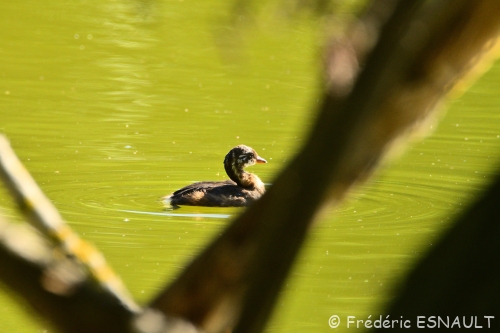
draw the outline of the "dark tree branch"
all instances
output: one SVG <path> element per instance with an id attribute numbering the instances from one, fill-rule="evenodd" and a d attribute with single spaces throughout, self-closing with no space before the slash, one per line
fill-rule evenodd
<path id="1" fill-rule="evenodd" d="M 478 201 L 467 210 L 442 237 L 419 264 L 415 267 L 406 280 L 400 286 L 400 290 L 390 307 L 387 314 L 392 318 L 403 318 L 411 322 L 411 328 L 402 330 L 406 332 L 421 331 L 417 324 L 417 316 L 424 316 L 423 325 L 427 327 L 427 319 L 431 316 L 440 316 L 444 319 L 449 315 L 452 323 L 458 316 L 462 326 L 453 326 L 464 328 L 462 318 L 465 318 L 466 325 L 470 326 L 472 316 L 476 316 L 477 320 L 473 318 L 474 326 L 480 326 L 498 331 L 500 315 L 499 301 L 500 297 L 500 223 L 500 176 L 497 176 L 488 191 L 481 195 Z M 495 316 L 489 322 L 484 316 Z"/>
<path id="2" fill-rule="evenodd" d="M 354 61 L 334 61 L 329 64 L 343 71 L 343 67 L 366 63 L 354 86 L 340 95 L 337 89 L 326 94 L 316 123 L 307 142 L 291 164 L 279 175 L 266 195 L 232 223 L 225 232 L 198 256 L 182 273 L 169 288 L 155 299 L 152 306 L 185 318 L 211 332 L 218 332 L 231 325 L 242 314 L 235 332 L 260 332 L 268 318 L 282 284 L 305 237 L 311 222 L 325 203 L 338 203 L 352 186 L 369 175 L 395 139 L 406 133 L 426 118 L 455 83 L 474 67 L 474 61 L 484 55 L 487 48 L 497 36 L 500 22 L 500 2 L 488 1 L 462 1 L 451 2 L 431 1 L 400 1 L 379 34 L 375 33 L 377 44 L 365 62 L 361 58 Z M 334 57 L 344 51 L 342 43 L 329 52 Z M 337 77 L 330 77 L 331 87 L 340 87 L 336 83 Z M 367 51 L 374 40 L 367 40 Z M 356 51 L 349 53 L 360 57 Z M 385 5 L 381 0 L 375 4 Z"/>

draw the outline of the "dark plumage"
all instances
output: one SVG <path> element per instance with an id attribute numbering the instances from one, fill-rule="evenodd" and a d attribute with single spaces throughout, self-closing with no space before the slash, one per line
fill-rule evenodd
<path id="1" fill-rule="evenodd" d="M 265 191 L 264 185 L 260 178 L 254 174 L 244 171 L 244 168 L 258 163 L 267 163 L 267 161 L 259 156 L 252 148 L 244 145 L 239 145 L 230 150 L 224 160 L 224 167 L 226 172 L 230 179 L 225 181 L 206 181 L 194 183 L 178 190 L 168 196 L 162 198 L 164 203 L 175 207 L 181 205 L 208 206 L 218 206 L 222 207 L 235 206 L 246 206 L 258 199 L 262 196 Z"/>

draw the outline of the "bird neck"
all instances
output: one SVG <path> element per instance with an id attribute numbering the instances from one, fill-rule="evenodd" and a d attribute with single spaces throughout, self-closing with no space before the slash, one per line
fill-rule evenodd
<path id="1" fill-rule="evenodd" d="M 260 192 L 264 193 L 264 184 L 257 175 L 245 171 L 241 167 L 239 168 L 233 165 L 231 166 L 224 164 L 226 172 L 230 179 L 234 181 L 238 186 L 249 189 L 256 189 Z"/>

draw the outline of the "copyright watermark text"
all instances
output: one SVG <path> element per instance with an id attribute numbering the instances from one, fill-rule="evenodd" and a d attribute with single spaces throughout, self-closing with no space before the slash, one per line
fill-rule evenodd
<path id="1" fill-rule="evenodd" d="M 411 327 L 421 328 L 491 328 L 494 320 L 495 320 L 495 316 L 417 316 L 414 318 L 404 318 L 402 315 L 398 318 L 392 318 L 389 316 L 383 316 L 373 317 L 370 315 L 364 319 L 358 318 L 355 316 L 346 316 L 343 318 L 337 315 L 331 315 L 328 321 L 330 328 L 337 328 L 341 326 L 349 328 L 364 328 L 368 329 L 373 328 L 413 328 Z"/>

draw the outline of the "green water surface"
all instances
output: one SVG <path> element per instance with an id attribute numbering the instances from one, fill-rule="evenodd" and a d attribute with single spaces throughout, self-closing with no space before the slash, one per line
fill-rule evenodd
<path id="1" fill-rule="evenodd" d="M 287 22 L 276 10 L 241 27 L 229 13 L 231 2 L 178 0 L 42 1 L 28 0 L 2 3 L 0 13 L 0 132 L 7 135 L 20 158 L 72 227 L 85 238 L 99 247 L 139 301 L 145 302 L 157 293 L 211 239 L 219 233 L 241 209 L 183 207 L 172 214 L 163 210 L 156 199 L 194 181 L 226 179 L 221 161 L 230 148 L 241 143 L 253 147 L 270 163 L 251 167 L 266 183 L 272 183 L 274 177 L 298 149 L 313 118 L 319 90 L 321 27 L 312 17 Z M 342 206 L 330 210 L 314 227 L 280 299 L 267 332 L 332 332 L 327 320 L 331 315 L 378 316 L 392 294 L 392 287 L 417 258 L 431 247 L 440 233 L 486 184 L 497 168 L 500 149 L 499 81 L 500 69 L 497 65 L 465 94 L 451 102 L 448 112 L 434 133 L 380 170 L 367 184 L 356 189 Z M 0 332 L 55 332 L 48 323 L 26 312 L 27 306 L 16 301 L 10 291 L 0 284 Z M 4 189 L 0 190 L 2 213 L 14 220 L 20 219 Z M 337 332 L 353 330 L 341 325 Z"/>

